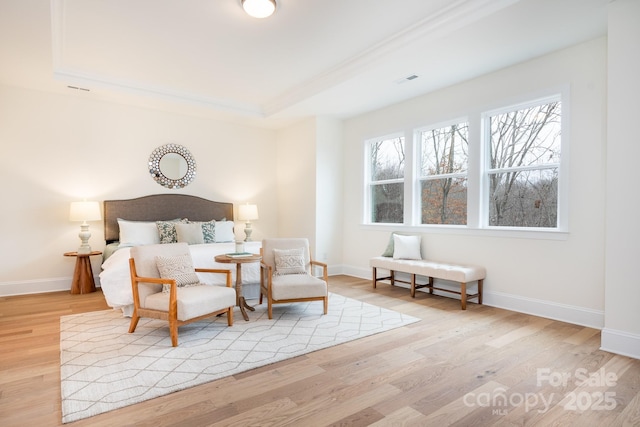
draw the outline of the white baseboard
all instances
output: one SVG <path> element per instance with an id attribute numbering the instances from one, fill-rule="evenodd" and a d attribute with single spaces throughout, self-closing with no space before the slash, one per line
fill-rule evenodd
<path id="1" fill-rule="evenodd" d="M 604 325 L 604 311 L 590 309 L 543 300 L 535 299 L 499 292 L 495 292 L 487 290 L 486 285 L 483 294 L 483 304 L 513 311 L 548 318 L 565 322 L 597 329 L 602 329 Z M 372 271 L 369 269 L 365 269 L 345 266 L 343 269 L 342 274 L 353 276 L 365 279 L 371 279 Z M 441 293 L 441 295 L 460 298 L 457 295 L 446 293 Z M 438 284 L 443 287 L 448 287 L 446 282 Z M 471 304 L 476 300 L 470 300 Z M 455 289 L 454 285 L 451 289 Z M 473 291 L 473 287 L 469 290 Z"/>
<path id="2" fill-rule="evenodd" d="M 19 295 L 43 293 L 62 291 L 70 291 L 71 287 L 72 277 L 62 277 L 60 278 L 55 278 L 35 280 L 18 281 L 6 282 L 0 283 L 0 297 Z M 99 278 L 94 278 L 96 287 L 100 287 Z"/>
<path id="3" fill-rule="evenodd" d="M 6 296 L 41 293 L 70 290 L 72 278 L 70 277 L 61 277 L 63 278 L 58 278 L 35 280 L 17 281 L 0 283 L 0 296 Z"/>
<path id="4" fill-rule="evenodd" d="M 604 325 L 604 311 L 596 310 L 576 306 L 508 294 L 500 292 L 485 291 L 483 297 L 483 303 L 487 305 L 542 317 L 597 329 L 602 329 Z"/>
<path id="5" fill-rule="evenodd" d="M 601 349 L 610 352 L 637 359 L 640 359 L 640 335 L 628 333 L 628 332 L 616 330 L 608 328 L 603 328 L 601 334 Z"/>

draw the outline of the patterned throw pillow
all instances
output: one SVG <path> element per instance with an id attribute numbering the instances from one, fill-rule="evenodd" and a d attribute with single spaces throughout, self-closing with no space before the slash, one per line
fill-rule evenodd
<path id="1" fill-rule="evenodd" d="M 156 221 L 156 225 L 158 229 L 161 244 L 173 243 L 177 243 L 177 233 L 175 227 L 175 223 L 185 223 L 189 222 L 185 219 L 175 219 L 177 220 L 161 221 Z"/>
<path id="2" fill-rule="evenodd" d="M 279 249 L 273 249 L 276 269 L 275 274 L 281 275 L 294 274 L 307 274 L 305 267 L 304 248 L 298 248 L 294 249 L 289 249 L 285 250 Z"/>
<path id="3" fill-rule="evenodd" d="M 215 228 L 216 222 L 217 221 L 213 220 L 212 221 L 206 222 L 201 223 L 202 231 L 203 235 L 204 243 L 215 243 Z"/>
<path id="4" fill-rule="evenodd" d="M 156 264 L 162 278 L 168 278 L 175 279 L 178 287 L 187 287 L 201 284 L 193 266 L 192 260 L 190 255 L 186 254 L 185 255 L 173 256 L 169 257 L 163 256 L 156 256 Z M 171 285 L 163 285 L 163 292 L 169 292 Z"/>

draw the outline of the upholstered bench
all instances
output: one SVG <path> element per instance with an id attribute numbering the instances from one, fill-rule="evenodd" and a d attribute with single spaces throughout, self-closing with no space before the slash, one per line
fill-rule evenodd
<path id="1" fill-rule="evenodd" d="M 484 267 L 458 265 L 422 260 L 395 259 L 391 257 L 379 257 L 371 258 L 370 265 L 373 270 L 373 288 L 376 288 L 377 282 L 383 280 L 390 280 L 392 286 L 397 282 L 411 284 L 411 297 L 415 297 L 415 289 L 428 288 L 431 294 L 436 290 L 458 294 L 461 298 L 461 309 L 466 310 L 467 299 L 477 298 L 478 304 L 482 304 L 483 281 L 486 274 Z M 460 283 L 460 292 L 449 289 L 434 286 L 434 278 L 456 282 Z M 467 283 L 477 281 L 477 294 L 467 294 Z M 395 272 L 403 272 L 411 275 L 411 281 L 401 280 L 395 277 Z M 390 271 L 390 275 L 386 277 L 377 277 L 377 268 Z M 416 276 L 423 276 L 428 278 L 428 283 L 420 284 L 416 283 Z"/>

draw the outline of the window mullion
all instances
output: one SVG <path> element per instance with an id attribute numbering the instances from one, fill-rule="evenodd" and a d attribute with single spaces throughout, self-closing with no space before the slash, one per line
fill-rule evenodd
<path id="1" fill-rule="evenodd" d="M 405 131 L 405 153 L 407 157 L 405 160 L 404 203 L 404 225 L 412 225 L 416 224 L 416 215 L 418 211 L 416 207 L 416 195 L 420 193 L 416 188 L 416 181 L 415 176 L 417 176 L 416 155 L 417 138 L 415 132 L 409 131 Z"/>
<path id="2" fill-rule="evenodd" d="M 468 163 L 468 167 L 467 184 L 468 188 L 467 197 L 467 226 L 473 228 L 481 228 L 481 214 L 483 207 L 482 199 L 483 177 L 482 179 L 483 171 L 483 152 L 481 132 L 482 132 L 481 117 L 479 113 L 474 113 L 469 115 L 468 121 L 469 126 Z"/>

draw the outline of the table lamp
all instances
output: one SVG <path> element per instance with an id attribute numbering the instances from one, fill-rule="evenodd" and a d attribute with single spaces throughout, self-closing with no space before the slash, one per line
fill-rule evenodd
<path id="1" fill-rule="evenodd" d="M 239 205 L 238 214 L 238 220 L 246 222 L 245 233 L 246 236 L 245 241 L 251 241 L 252 228 L 251 227 L 251 221 L 259 219 L 257 205 L 249 204 Z"/>
<path id="2" fill-rule="evenodd" d="M 91 235 L 87 221 L 96 221 L 101 220 L 101 215 L 99 202 L 95 201 L 84 201 L 80 202 L 72 202 L 70 206 L 70 221 L 82 221 L 80 234 L 78 235 L 81 240 L 81 245 L 77 251 L 78 254 L 87 254 L 91 253 L 91 248 L 88 243 L 88 241 Z"/>

